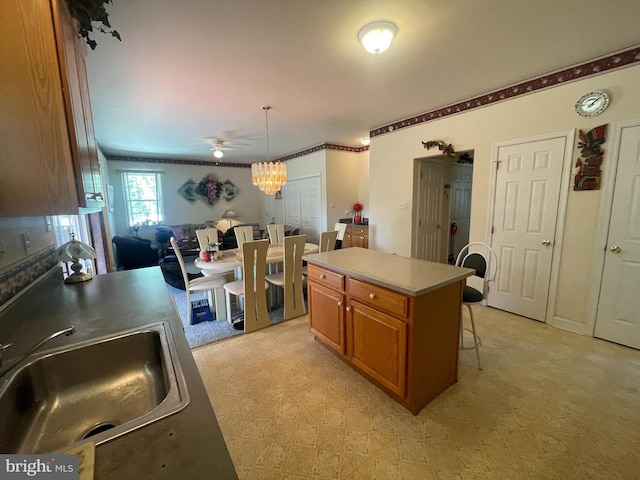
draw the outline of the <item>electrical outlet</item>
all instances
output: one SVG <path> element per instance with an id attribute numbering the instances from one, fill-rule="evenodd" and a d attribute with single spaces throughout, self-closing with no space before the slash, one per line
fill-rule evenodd
<path id="1" fill-rule="evenodd" d="M 400 210 L 401 209 L 405 209 L 407 208 L 407 204 L 405 202 L 401 202 L 399 205 Z"/>
<path id="2" fill-rule="evenodd" d="M 30 251 L 31 246 L 30 241 L 30 234 L 28 233 L 24 233 L 22 234 L 23 240 L 23 244 L 25 251 L 26 254 L 28 255 Z"/>

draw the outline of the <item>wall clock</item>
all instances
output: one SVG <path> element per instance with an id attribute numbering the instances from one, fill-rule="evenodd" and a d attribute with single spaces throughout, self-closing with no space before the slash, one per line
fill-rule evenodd
<path id="1" fill-rule="evenodd" d="M 609 106 L 609 97 L 607 93 L 603 91 L 592 91 L 581 96 L 575 104 L 575 110 L 578 115 L 585 117 L 594 117 L 602 113 Z"/>

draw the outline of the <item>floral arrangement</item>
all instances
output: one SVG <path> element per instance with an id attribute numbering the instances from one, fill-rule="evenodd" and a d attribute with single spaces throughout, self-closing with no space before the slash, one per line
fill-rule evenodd
<path id="1" fill-rule="evenodd" d="M 437 146 L 440 151 L 444 154 L 450 157 L 455 157 L 455 152 L 453 146 L 444 142 L 440 140 L 431 140 L 426 142 L 422 142 L 424 148 L 429 149 Z"/>
<path id="2" fill-rule="evenodd" d="M 220 181 L 218 177 L 215 173 L 209 173 L 203 177 L 201 181 L 197 183 L 190 178 L 178 191 L 180 195 L 191 203 L 195 203 L 198 199 L 211 206 L 218 200 L 222 198 L 228 201 L 235 197 L 239 193 L 239 189 L 230 180 Z"/>

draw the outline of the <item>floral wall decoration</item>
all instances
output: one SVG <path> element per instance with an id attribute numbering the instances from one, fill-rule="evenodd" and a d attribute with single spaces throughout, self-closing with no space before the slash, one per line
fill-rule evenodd
<path id="1" fill-rule="evenodd" d="M 606 141 L 607 125 L 605 124 L 586 132 L 579 130 L 579 137 L 578 148 L 580 151 L 580 156 L 578 157 L 574 166 L 574 191 L 593 190 L 600 189 L 601 173 L 600 167 L 603 160 L 604 152 L 600 146 Z"/>
<path id="2" fill-rule="evenodd" d="M 218 177 L 215 173 L 211 173 L 204 176 L 200 182 L 196 182 L 192 179 L 187 180 L 178 191 L 180 195 L 192 204 L 198 200 L 202 201 L 212 207 L 218 199 L 225 199 L 228 201 L 232 199 L 239 193 L 239 189 L 229 180 L 223 181 L 219 181 Z"/>
<path id="3" fill-rule="evenodd" d="M 441 140 L 430 140 L 422 143 L 425 149 L 430 149 L 437 146 L 439 150 L 444 154 L 450 157 L 455 157 L 455 152 L 453 147 L 451 144 L 447 144 Z"/>

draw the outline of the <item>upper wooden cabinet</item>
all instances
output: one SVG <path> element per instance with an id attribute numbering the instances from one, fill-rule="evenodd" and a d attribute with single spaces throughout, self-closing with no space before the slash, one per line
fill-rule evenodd
<path id="1" fill-rule="evenodd" d="M 78 207 L 87 207 L 97 211 L 103 206 L 102 183 L 92 119 L 84 58 L 86 51 L 69 14 L 64 0 L 5 0 L 0 18 L 0 121 L 2 137 L 0 144 L 0 217 L 28 216 L 78 213 Z"/>

